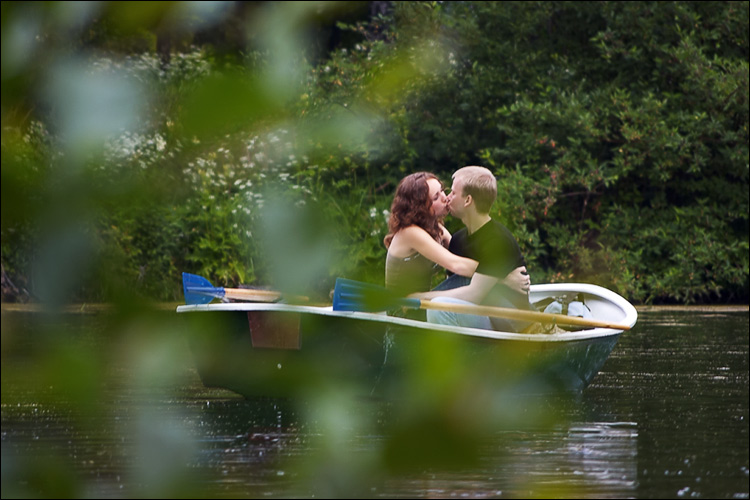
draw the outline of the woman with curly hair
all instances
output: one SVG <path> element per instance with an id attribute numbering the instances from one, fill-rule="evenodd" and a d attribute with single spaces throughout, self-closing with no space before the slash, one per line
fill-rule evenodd
<path id="1" fill-rule="evenodd" d="M 391 207 L 389 222 L 389 232 L 383 241 L 387 249 L 385 280 L 386 287 L 401 295 L 430 290 L 432 278 L 439 265 L 461 276 L 471 277 L 476 269 L 477 261 L 453 254 L 447 248 L 450 242 L 451 235 L 441 222 L 448 212 L 447 196 L 439 179 L 433 174 L 426 172 L 417 172 L 402 179 L 397 188 Z"/>

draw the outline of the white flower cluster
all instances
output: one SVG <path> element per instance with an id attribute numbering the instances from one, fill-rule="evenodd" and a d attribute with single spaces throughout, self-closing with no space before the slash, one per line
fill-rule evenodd
<path id="1" fill-rule="evenodd" d="M 107 57 L 98 57 L 91 62 L 92 71 L 113 72 L 127 75 L 140 82 L 149 83 L 160 82 L 165 83 L 173 81 L 186 82 L 208 75 L 211 69 L 202 49 L 194 48 L 190 53 L 173 54 L 168 64 L 164 66 L 156 54 L 146 53 L 131 55 L 118 59 Z"/>
<path id="2" fill-rule="evenodd" d="M 266 188 L 273 187 L 275 191 L 287 193 L 292 203 L 302 205 L 315 200 L 315 193 L 319 191 L 319 167 L 297 149 L 295 135 L 282 127 L 238 141 L 237 136 L 228 136 L 219 144 L 210 149 L 197 137 L 188 140 L 193 144 L 185 144 L 170 133 L 174 126 L 174 117 L 162 116 L 153 118 L 157 123 L 147 124 L 137 130 L 126 130 L 107 140 L 104 146 L 103 157 L 98 169 L 104 173 L 126 171 L 154 173 L 181 160 L 183 178 L 192 189 L 191 203 L 204 208 L 220 205 L 232 216 L 254 216 L 257 210 L 264 208 Z M 202 51 L 197 49 L 187 54 L 173 54 L 169 63 L 165 66 L 156 54 L 143 54 L 124 57 L 98 57 L 92 60 L 85 70 L 94 73 L 108 73 L 146 83 L 151 86 L 173 82 L 181 84 L 211 73 L 210 65 Z M 23 140 L 31 145 L 52 140 L 43 125 L 37 122 L 30 125 Z M 199 152 L 187 159 L 182 152 L 188 147 Z"/>
<path id="3" fill-rule="evenodd" d="M 286 129 L 278 129 L 240 142 L 239 147 L 235 137 L 227 137 L 225 144 L 212 151 L 204 151 L 186 163 L 182 171 L 184 177 L 193 188 L 195 202 L 204 207 L 217 199 L 227 206 L 232 207 L 232 213 L 250 215 L 254 208 L 262 208 L 264 204 L 264 188 L 271 183 L 283 186 L 291 192 L 297 193 L 298 204 L 305 204 L 304 197 L 312 197 L 312 191 L 295 174 L 309 159 L 295 154 L 294 140 Z M 210 73 L 210 66 L 201 50 L 196 50 L 186 54 L 174 54 L 168 65 L 164 66 L 156 55 L 144 54 L 117 59 L 104 57 L 96 58 L 89 70 L 96 72 L 115 72 L 150 84 L 174 81 L 183 83 Z M 165 160 L 176 158 L 183 148 L 179 140 L 170 138 L 159 132 L 149 133 L 125 131 L 107 142 L 101 169 L 158 168 Z M 164 118 L 168 130 L 175 126 L 170 118 Z M 193 146 L 200 147 L 201 142 L 197 137 L 192 139 Z"/>
<path id="4" fill-rule="evenodd" d="M 301 165 L 306 165 L 309 159 L 305 156 L 297 157 L 289 132 L 282 128 L 263 135 L 253 136 L 234 148 L 239 150 L 240 154 L 235 156 L 232 152 L 231 147 L 225 146 L 196 158 L 188 163 L 183 173 L 192 186 L 197 199 L 220 199 L 232 208 L 232 214 L 254 215 L 256 209 L 262 209 L 265 203 L 264 190 L 272 183 L 296 194 L 295 205 L 304 205 L 308 199 L 313 197 L 312 189 L 301 182 L 297 173 Z"/>
<path id="5" fill-rule="evenodd" d="M 159 132 L 149 135 L 130 132 L 125 132 L 120 135 L 109 140 L 105 143 L 104 154 L 104 161 L 100 167 L 102 169 L 122 168 L 126 165 L 137 165 L 142 169 L 146 169 L 159 163 L 166 158 L 172 158 L 183 149 L 179 140 L 170 145 Z"/>
<path id="6" fill-rule="evenodd" d="M 381 233 L 381 224 L 377 222 L 378 214 L 378 208 L 374 206 L 370 208 L 369 213 L 370 218 L 373 219 L 374 224 L 373 228 L 370 233 L 370 236 L 379 236 Z M 382 218 L 383 228 L 387 230 L 389 217 L 390 217 L 390 211 L 386 209 L 381 212 Z"/>

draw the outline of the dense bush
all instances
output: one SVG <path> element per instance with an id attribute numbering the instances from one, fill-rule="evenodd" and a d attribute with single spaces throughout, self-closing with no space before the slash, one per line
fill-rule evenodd
<path id="1" fill-rule="evenodd" d="M 748 2 L 645 3 L 639 2 L 396 2 L 388 15 L 337 27 L 354 41 L 331 51 L 326 58 L 311 66 L 301 53 L 291 58 L 296 71 L 284 74 L 284 85 L 264 84 L 263 73 L 277 71 L 273 53 L 249 49 L 231 62 L 216 60 L 210 46 L 173 54 L 168 63 L 149 53 L 121 56 L 88 54 L 90 72 L 135 81 L 151 89 L 146 122 L 109 138 L 103 150 L 78 159 L 45 121 L 55 122 L 42 108 L 30 114 L 35 120 L 6 120 L 6 109 L 16 111 L 14 94 L 4 92 L 2 260 L 4 268 L 22 285 L 35 292 L 34 269 L 48 226 L 60 224 L 40 216 L 36 203 L 63 181 L 54 173 L 70 163 L 82 163 L 84 175 L 55 196 L 88 199 L 76 224 L 91 235 L 100 272 L 85 274 L 77 284 L 76 299 L 98 300 L 126 290 L 161 299 L 180 299 L 179 271 L 192 271 L 226 286 L 257 283 L 326 292 L 336 276 L 382 281 L 387 210 L 397 181 L 415 170 L 435 170 L 449 185 L 451 172 L 466 164 L 483 164 L 497 173 L 500 195 L 493 214 L 515 233 L 526 255 L 534 282 L 585 281 L 609 287 L 637 302 L 748 301 Z"/>

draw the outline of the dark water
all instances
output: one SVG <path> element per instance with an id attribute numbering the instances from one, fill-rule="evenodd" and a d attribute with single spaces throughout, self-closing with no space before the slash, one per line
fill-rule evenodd
<path id="1" fill-rule="evenodd" d="M 564 498 L 749 498 L 748 370 L 748 312 L 701 312 L 687 311 L 641 312 L 636 328 L 624 334 L 594 383 L 576 398 L 548 396 L 532 402 L 510 398 L 506 403 L 510 418 L 491 432 L 476 431 L 471 420 L 460 421 L 446 433 L 424 424 L 402 427 L 390 425 L 393 420 L 408 420 L 421 411 L 417 406 L 404 410 L 383 402 L 348 399 L 344 389 L 327 388 L 310 401 L 243 400 L 228 392 L 202 387 L 179 329 L 162 317 L 133 320 L 92 318 L 38 320 L 22 315 L 3 314 L 2 403 L 2 497 L 61 497 L 388 497 L 487 498 L 549 497 Z M 415 442 L 427 453 L 412 449 Z M 411 439 L 424 430 L 422 440 Z"/>

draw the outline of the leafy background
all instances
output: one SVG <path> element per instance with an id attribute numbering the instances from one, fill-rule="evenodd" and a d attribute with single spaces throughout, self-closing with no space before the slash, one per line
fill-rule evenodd
<path id="1" fill-rule="evenodd" d="M 2 256 L 5 300 L 110 301 L 132 293 L 146 300 L 181 301 L 181 271 L 199 273 L 220 286 L 263 285 L 326 297 L 337 275 L 382 283 L 387 212 L 398 179 L 419 169 L 437 172 L 449 185 L 451 172 L 467 163 L 488 166 L 497 176 L 500 196 L 492 214 L 514 232 L 527 258 L 533 282 L 583 281 L 605 285 L 637 303 L 723 303 L 748 301 L 748 2 L 503 2 L 225 3 L 4 3 L 2 6 Z M 449 229 L 458 230 L 461 222 L 448 219 Z"/>

